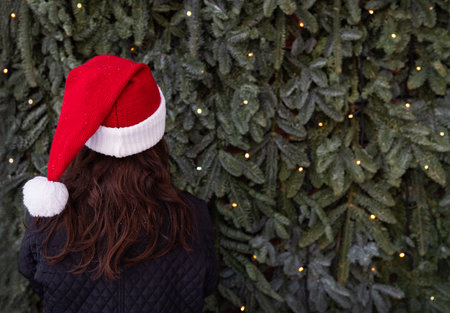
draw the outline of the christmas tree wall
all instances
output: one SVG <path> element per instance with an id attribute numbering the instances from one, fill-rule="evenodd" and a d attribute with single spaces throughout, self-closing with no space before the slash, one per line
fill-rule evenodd
<path id="1" fill-rule="evenodd" d="M 184 1 L 145 0 L 72 1 L 4 0 L 0 2 L 0 242 L 0 312 L 40 312 L 40 302 L 17 271 L 18 250 L 24 230 L 21 187 L 27 179 L 46 172 L 48 154 L 64 93 L 64 83 L 69 71 L 97 54 L 113 54 L 148 64 L 164 94 L 168 105 L 165 137 L 170 147 L 175 185 L 208 201 L 216 234 L 216 246 L 220 262 L 220 283 L 216 292 L 206 299 L 206 309 L 215 312 L 436 312 L 450 312 L 450 34 L 450 3 L 446 0 L 361 1 L 351 0 L 304 1 L 282 0 L 247 1 L 203 0 Z"/>

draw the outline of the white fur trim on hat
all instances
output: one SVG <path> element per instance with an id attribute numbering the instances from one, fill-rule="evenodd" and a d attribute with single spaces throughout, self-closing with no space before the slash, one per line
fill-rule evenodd
<path id="1" fill-rule="evenodd" d="M 164 135 L 166 111 L 165 99 L 160 89 L 161 101 L 159 107 L 152 115 L 145 120 L 133 126 L 117 128 L 111 127 L 100 126 L 93 136 L 89 138 L 86 144 L 87 147 L 99 153 L 120 158 L 139 153 L 148 149 L 157 144 Z"/>
<path id="2" fill-rule="evenodd" d="M 64 209 L 68 200 L 68 191 L 66 187 L 63 183 L 50 181 L 45 177 L 37 176 L 26 183 L 23 188 L 23 201 L 29 212 L 33 216 L 49 217 L 57 215 Z"/>

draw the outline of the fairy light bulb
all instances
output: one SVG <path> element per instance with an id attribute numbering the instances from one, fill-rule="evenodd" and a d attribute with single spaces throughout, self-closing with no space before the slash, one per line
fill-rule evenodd
<path id="1" fill-rule="evenodd" d="M 300 272 L 304 271 L 304 267 L 300 266 L 298 269 L 299 273 Z"/>
<path id="2" fill-rule="evenodd" d="M 299 27 L 303 28 L 305 26 L 303 21 L 300 21 L 298 25 L 299 25 Z"/>
<path id="3" fill-rule="evenodd" d="M 397 36 L 395 33 L 392 33 L 391 36 L 394 40 Z"/>
<path id="4" fill-rule="evenodd" d="M 372 267 L 371 270 L 373 272 L 377 271 L 376 270 L 375 267 Z"/>
<path id="5" fill-rule="evenodd" d="M 253 55 L 253 52 L 249 52 L 248 55 L 250 57 L 254 56 Z"/>
<path id="6" fill-rule="evenodd" d="M 318 125 L 319 127 L 323 127 L 324 123 L 323 125 L 323 122 L 319 122 Z"/>
<path id="7" fill-rule="evenodd" d="M 130 50 L 132 52 L 136 51 L 135 50 L 135 47 L 131 47 Z"/>
<path id="8" fill-rule="evenodd" d="M 243 104 L 248 104 L 249 103 L 248 100 L 243 100 Z"/>
<path id="9" fill-rule="evenodd" d="M 408 102 L 406 102 L 405 105 L 406 108 L 410 108 L 411 106 L 412 105 Z"/>
<path id="10" fill-rule="evenodd" d="M 3 71 L 4 74 L 7 74 L 8 73 L 8 69 L 6 68 L 4 68 Z"/>
<path id="11" fill-rule="evenodd" d="M 82 8 L 82 3 L 77 3 L 77 8 L 80 9 Z"/>
<path id="12" fill-rule="evenodd" d="M 428 164 L 427 166 L 426 164 L 424 167 L 425 170 L 428 170 L 429 168 Z"/>
<path id="13" fill-rule="evenodd" d="M 250 155 L 247 151 L 247 154 L 246 152 L 244 156 L 247 160 L 250 156 Z"/>
<path id="14" fill-rule="evenodd" d="M 399 257 L 402 258 L 406 257 L 405 256 L 405 254 L 406 253 L 403 252 L 399 253 Z"/>
<path id="15" fill-rule="evenodd" d="M 186 13 L 186 15 L 190 17 L 192 14 L 192 13 L 189 9 Z"/>
<path id="16" fill-rule="evenodd" d="M 304 168 L 300 166 L 298 169 L 299 172 L 303 172 Z"/>
<path id="17" fill-rule="evenodd" d="M 240 310 L 243 311 L 245 311 L 245 306 L 241 306 Z"/>
<path id="18" fill-rule="evenodd" d="M 432 6 L 430 6 L 429 9 L 431 11 L 435 8 Z"/>
<path id="19" fill-rule="evenodd" d="M 419 67 L 418 65 L 416 68 L 417 71 L 420 71 L 421 69 L 420 65 Z"/>
<path id="20" fill-rule="evenodd" d="M 202 169 L 202 167 L 201 166 L 197 166 L 196 169 L 197 171 L 201 171 Z"/>
<path id="21" fill-rule="evenodd" d="M 253 255 L 253 259 L 256 260 L 257 258 L 257 256 L 255 255 Z"/>
<path id="22" fill-rule="evenodd" d="M 232 205 L 232 207 L 237 207 L 239 205 L 237 203 L 233 202 Z"/>
<path id="23" fill-rule="evenodd" d="M 203 109 L 199 108 L 195 111 L 199 114 L 202 114 L 202 110 Z"/>
<path id="24" fill-rule="evenodd" d="M 348 117 L 350 119 L 351 119 L 355 116 L 353 114 L 349 114 Z"/>
<path id="25" fill-rule="evenodd" d="M 440 137 L 441 135 L 443 137 L 445 134 L 442 130 L 440 133 Z"/>
<path id="26" fill-rule="evenodd" d="M 11 164 L 14 163 L 14 159 L 13 158 L 9 158 L 8 162 Z"/>
<path id="27" fill-rule="evenodd" d="M 201 73 L 204 73 L 206 71 L 203 69 L 202 68 Z"/>
<path id="28" fill-rule="evenodd" d="M 374 10 L 370 9 L 369 11 L 368 9 L 369 14 L 373 15 L 374 14 Z"/>
<path id="29" fill-rule="evenodd" d="M 29 103 L 30 105 L 34 103 L 33 99 L 30 98 L 28 101 L 28 105 Z"/>
<path id="30" fill-rule="evenodd" d="M 361 164 L 361 161 L 360 160 L 356 160 L 356 164 L 359 165 Z"/>
<path id="31" fill-rule="evenodd" d="M 375 220 L 376 219 L 376 215 L 375 214 L 371 214 L 370 217 L 371 220 Z"/>
<path id="32" fill-rule="evenodd" d="M 430 296 L 430 300 L 433 301 L 435 300 L 435 297 L 434 296 Z"/>
<path id="33" fill-rule="evenodd" d="M 16 16 L 15 12 L 12 12 L 10 15 L 12 19 L 13 17 L 13 20 Z"/>

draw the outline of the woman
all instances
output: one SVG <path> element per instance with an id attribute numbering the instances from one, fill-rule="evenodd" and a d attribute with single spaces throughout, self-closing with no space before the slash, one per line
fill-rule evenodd
<path id="1" fill-rule="evenodd" d="M 34 290 L 43 300 L 45 312 L 202 312 L 204 298 L 215 290 L 218 280 L 218 267 L 214 244 L 214 233 L 206 203 L 186 192 L 179 192 L 172 185 L 169 172 L 168 150 L 163 137 L 165 126 L 165 100 L 147 65 L 109 55 L 102 55 L 94 58 L 71 71 L 67 79 L 63 103 L 49 158 L 47 177 L 35 177 L 24 185 L 24 203 L 30 213 L 20 252 L 19 270 L 29 281 Z"/>

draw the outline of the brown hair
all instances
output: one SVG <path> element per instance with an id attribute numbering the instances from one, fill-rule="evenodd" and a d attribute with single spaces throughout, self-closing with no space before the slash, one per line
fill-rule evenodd
<path id="1" fill-rule="evenodd" d="M 150 258 L 157 258 L 169 252 L 180 244 L 188 251 L 193 250 L 189 247 L 187 237 L 192 235 L 192 223 L 189 209 L 178 190 L 172 185 L 169 168 L 168 149 L 163 138 L 159 143 L 144 152 L 124 158 L 115 158 L 97 153 L 85 147 L 79 152 L 60 180 L 68 187 L 69 199 L 64 211 L 55 217 L 42 219 L 38 217 L 34 219 L 34 225 L 43 224 L 37 231 L 48 231 L 40 247 L 45 247 L 44 257 L 52 264 L 58 263 L 72 252 L 81 253 L 81 261 L 71 271 L 75 273 L 82 273 L 88 270 L 96 273 L 94 278 L 116 279 L 121 271 L 120 265 L 123 256 L 124 265 L 129 266 Z M 66 235 L 66 241 L 62 251 L 50 257 L 47 251 L 49 241 L 60 227 L 64 227 Z M 148 240 L 145 251 L 133 258 L 124 258 L 125 252 L 135 243 L 142 240 L 142 234 Z M 160 234 L 169 241 L 163 250 L 156 251 L 158 240 L 163 224 L 164 216 L 168 216 L 168 236 Z"/>

